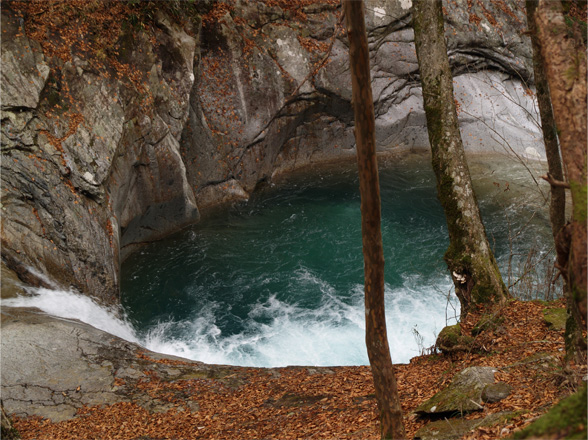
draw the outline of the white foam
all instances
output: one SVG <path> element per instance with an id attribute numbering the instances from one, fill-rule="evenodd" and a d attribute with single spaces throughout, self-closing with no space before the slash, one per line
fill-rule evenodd
<path id="1" fill-rule="evenodd" d="M 29 288 L 30 296 L 20 296 L 1 301 L 4 306 L 23 307 L 35 307 L 50 315 L 70 319 L 76 319 L 91 325 L 96 328 L 132 342 L 140 342 L 132 325 L 126 319 L 117 317 L 118 311 L 101 306 L 90 297 L 82 295 L 74 291 L 56 290 L 41 288 Z"/>
<path id="2" fill-rule="evenodd" d="M 363 286 L 357 285 L 353 287 L 347 302 L 337 297 L 333 288 L 306 269 L 302 268 L 294 274 L 298 278 L 317 285 L 323 294 L 320 306 L 313 310 L 284 302 L 273 296 L 263 302 L 252 305 L 242 333 L 225 336 L 217 326 L 214 303 L 195 313 L 192 319 L 181 322 L 161 322 L 141 336 L 124 317 L 120 317 L 112 310 L 101 306 L 90 298 L 71 291 L 40 289 L 30 289 L 31 296 L 3 300 L 5 306 L 36 307 L 51 315 L 83 321 L 97 328 L 129 341 L 138 343 L 153 351 L 184 357 L 208 363 L 271 367 L 294 365 L 332 366 L 337 365 L 368 365 L 364 331 Z M 405 279 L 405 287 L 393 290 L 386 287 L 387 325 L 392 357 L 395 363 L 406 363 L 412 357 L 420 354 L 419 349 L 433 345 L 437 333 L 445 324 L 446 299 L 444 291 L 448 289 L 449 279 L 443 280 L 441 291 L 429 286 L 419 286 L 419 279 Z M 420 348 L 413 333 L 415 327 L 423 338 Z"/>

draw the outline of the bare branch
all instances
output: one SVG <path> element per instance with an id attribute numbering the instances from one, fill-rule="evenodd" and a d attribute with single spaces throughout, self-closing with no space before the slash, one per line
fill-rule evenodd
<path id="1" fill-rule="evenodd" d="M 561 181 L 556 179 L 549 173 L 545 174 L 547 175 L 540 176 L 543 180 L 547 181 L 551 186 L 552 187 L 560 187 L 569 189 L 570 187 L 569 183 L 564 181 Z"/>

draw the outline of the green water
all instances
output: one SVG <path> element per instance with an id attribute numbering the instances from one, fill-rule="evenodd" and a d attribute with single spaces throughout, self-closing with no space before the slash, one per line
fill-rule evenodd
<path id="1" fill-rule="evenodd" d="M 363 260 L 361 248 L 360 204 L 357 177 L 354 167 L 339 166 L 328 170 L 304 173 L 254 194 L 250 201 L 210 216 L 188 230 L 145 248 L 130 257 L 123 265 L 122 300 L 129 319 L 150 348 L 207 362 L 257 366 L 304 365 L 350 365 L 367 363 L 363 337 Z M 386 293 L 388 328 L 394 362 L 406 362 L 423 347 L 432 345 L 436 333 L 459 314 L 457 301 L 449 294 L 452 285 L 442 258 L 448 243 L 446 223 L 434 187 L 434 179 L 428 159 L 419 154 L 405 158 L 386 161 L 380 172 L 382 205 L 382 229 L 386 262 Z M 526 171 L 509 163 L 498 171 L 485 160 L 471 168 L 478 174 L 477 189 L 490 238 L 505 274 L 511 249 L 508 238 L 517 225 L 526 225 L 515 243 L 518 262 L 534 245 L 543 253 L 549 249 L 549 228 L 544 211 L 532 214 L 541 203 L 528 185 Z"/>

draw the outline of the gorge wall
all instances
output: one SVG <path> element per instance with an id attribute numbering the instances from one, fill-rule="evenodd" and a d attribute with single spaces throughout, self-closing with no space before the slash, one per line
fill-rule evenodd
<path id="1" fill-rule="evenodd" d="M 282 173 L 311 164 L 354 156 L 353 121 L 347 47 L 339 0 L 274 0 L 180 3 L 139 2 L 123 4 L 77 0 L 60 4 L 2 2 L 2 264 L 27 284 L 74 288 L 110 304 L 118 301 L 120 261 L 143 243 L 155 240 L 195 221 L 212 205 L 234 200 L 246 200 L 256 187 Z M 535 158 L 543 157 L 532 91 L 531 53 L 524 15 L 514 0 L 474 1 L 445 1 L 447 37 L 464 142 L 468 151 L 505 151 Z M 426 147 L 428 143 L 410 15 L 410 0 L 375 0 L 366 2 L 379 151 Z"/>

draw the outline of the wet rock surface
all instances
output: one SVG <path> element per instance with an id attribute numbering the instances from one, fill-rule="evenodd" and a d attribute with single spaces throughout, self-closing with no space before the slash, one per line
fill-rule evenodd
<path id="1" fill-rule="evenodd" d="M 2 307 L 2 353 L 1 366 L 3 407 L 12 416 L 26 417 L 36 415 L 56 422 L 71 419 L 82 406 L 106 405 L 121 402 L 136 403 L 152 413 L 166 412 L 171 408 L 169 402 L 149 396 L 149 388 L 140 385 L 154 378 L 166 382 L 206 377 L 221 379 L 241 369 L 236 367 L 212 366 L 175 357 L 150 352 L 133 343 L 121 339 L 78 321 L 53 318 L 34 309 Z M 185 404 L 187 410 L 194 411 L 198 409 L 198 403 L 186 395 Z M 230 385 L 230 378 L 225 382 Z"/>
<path id="2" fill-rule="evenodd" d="M 435 345 L 438 349 L 445 353 L 448 353 L 458 351 L 465 351 L 472 350 L 474 343 L 474 338 L 468 335 L 463 335 L 461 331 L 461 327 L 459 323 L 454 325 L 444 327 L 437 337 Z"/>

